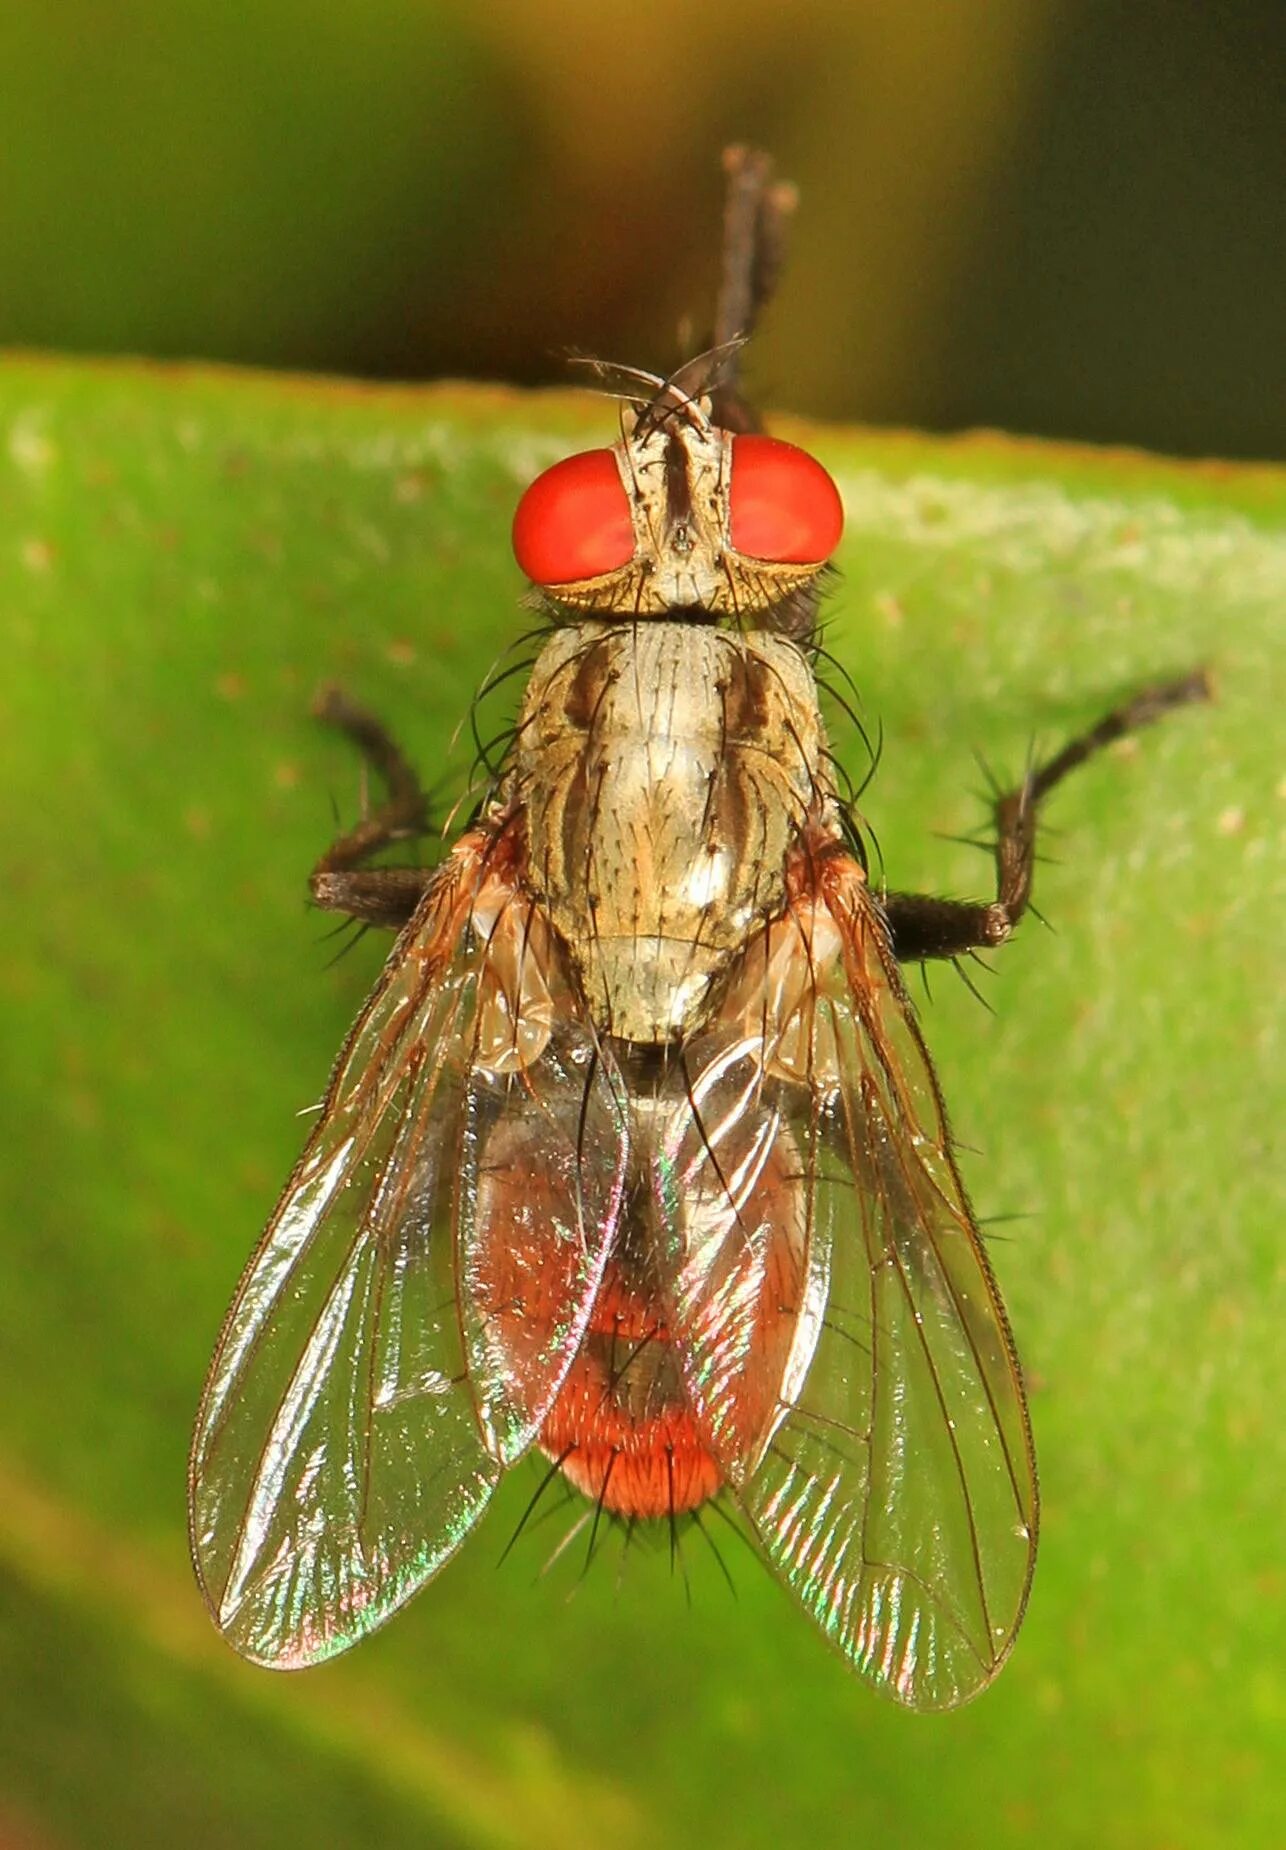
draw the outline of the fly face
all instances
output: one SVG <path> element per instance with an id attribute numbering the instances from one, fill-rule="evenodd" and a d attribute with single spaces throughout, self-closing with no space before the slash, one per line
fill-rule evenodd
<path id="1" fill-rule="evenodd" d="M 1101 745 L 1209 692 L 1202 674 L 1146 691 L 996 801 L 996 898 L 976 905 L 870 890 L 833 782 L 812 669 L 816 581 L 839 535 L 839 497 L 820 463 L 756 433 L 732 377 L 702 402 L 663 384 L 620 439 L 546 471 L 519 504 L 514 545 L 552 612 L 505 775 L 478 820 L 435 871 L 365 866 L 373 851 L 423 828 L 423 796 L 405 760 L 372 718 L 332 691 L 322 711 L 354 738 L 389 788 L 387 802 L 325 854 L 312 877 L 317 903 L 402 933 L 341 1054 L 314 1130 L 232 1302 L 206 1384 L 190 1462 L 191 1537 L 197 1573 L 215 1621 L 238 1651 L 265 1665 L 294 1668 L 340 1652 L 404 1603 L 462 1544 L 507 1468 L 536 1450 L 602 1513 L 670 1522 L 718 1497 L 740 1515 L 768 1565 L 847 1660 L 883 1693 L 913 1708 L 950 1708 L 986 1686 L 1012 1648 L 1031 1580 L 1038 1515 L 1032 1440 L 1014 1342 L 958 1171 L 941 1098 L 898 964 L 1003 943 L 1031 899 L 1037 801 Z M 786 208 L 761 156 L 734 157 L 725 294 L 745 326 Z"/>
<path id="2" fill-rule="evenodd" d="M 547 471 L 526 490 L 515 516 L 513 536 L 517 560 L 530 579 L 557 603 L 574 610 L 631 617 L 705 614 L 756 623 L 812 586 L 839 543 L 844 516 L 838 491 L 822 465 L 798 447 L 759 434 L 735 434 L 713 424 L 709 399 L 691 399 L 659 380 L 656 398 L 630 419 L 617 446 L 575 454 Z"/>

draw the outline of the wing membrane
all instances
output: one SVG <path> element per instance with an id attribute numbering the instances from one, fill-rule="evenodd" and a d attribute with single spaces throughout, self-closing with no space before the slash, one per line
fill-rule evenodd
<path id="1" fill-rule="evenodd" d="M 1007 1322 L 954 1162 L 937 1086 L 863 875 L 851 862 L 829 862 L 817 888 L 752 946 L 729 992 L 722 1026 L 689 1052 L 685 1102 L 675 1105 L 670 1141 L 676 1323 L 688 1361 L 688 1389 L 769 1560 L 825 1632 L 884 1692 L 915 1708 L 948 1708 L 976 1694 L 999 1670 L 1022 1617 L 1034 1554 L 1038 1499 L 1025 1401 Z M 743 1407 L 764 1401 L 745 1320 L 726 1315 L 730 1275 L 760 1276 L 783 1249 L 796 1253 L 792 1346 L 781 1368 L 773 1412 L 747 1447 Z"/>
<path id="2" fill-rule="evenodd" d="M 198 1418 L 191 1468 L 191 1526 L 196 1569 L 217 1623 L 244 1656 L 287 1668 L 337 1653 L 389 1616 L 443 1563 L 477 1520 L 504 1466 L 530 1443 L 569 1365 L 588 1313 L 618 1208 L 626 1140 L 618 1090 L 575 1020 L 551 1024 L 549 973 L 530 969 L 523 954 L 539 936 L 530 901 L 488 867 L 486 842 L 476 835 L 461 843 L 396 948 L 339 1061 L 320 1120 L 241 1284 L 226 1321 Z M 563 1266 L 559 1313 L 530 1332 L 512 1321 L 487 1345 L 463 1310 L 461 1285 L 504 1234 L 478 1176 L 497 1167 L 497 1150 L 514 1137 L 540 1160 L 549 1219 L 540 1236 Z M 522 1014 L 536 992 L 542 1008 Z"/>

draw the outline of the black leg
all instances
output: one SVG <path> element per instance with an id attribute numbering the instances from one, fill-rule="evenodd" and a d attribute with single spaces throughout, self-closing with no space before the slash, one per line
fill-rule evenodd
<path id="1" fill-rule="evenodd" d="M 784 260 L 787 226 L 797 201 L 796 189 L 789 183 L 774 181 L 772 159 L 758 151 L 735 145 L 725 150 L 724 163 L 727 180 L 721 283 L 717 302 L 714 348 L 748 338 L 775 289 Z M 720 368 L 720 380 L 712 394 L 714 423 L 733 432 L 759 429 L 759 420 L 740 393 L 740 354 L 734 351 Z"/>
<path id="2" fill-rule="evenodd" d="M 1037 808 L 1043 798 L 1078 767 L 1114 741 L 1149 726 L 1174 709 L 1213 698 L 1209 676 L 1203 668 L 1181 678 L 1151 686 L 1067 744 L 1058 754 L 1030 772 L 1020 787 L 997 795 L 994 811 L 997 897 L 991 904 L 971 904 L 918 895 L 890 894 L 885 903 L 897 958 L 905 962 L 957 957 L 974 950 L 993 948 L 1005 942 L 1030 904 L 1036 853 Z"/>
<path id="3" fill-rule="evenodd" d="M 400 930 L 411 919 L 432 878 L 432 869 L 400 867 L 333 871 L 314 871 L 310 878 L 311 897 L 319 908 L 343 913 L 367 926 Z"/>
<path id="4" fill-rule="evenodd" d="M 431 870 L 409 867 L 366 869 L 361 864 L 388 845 L 424 834 L 427 828 L 427 804 L 416 774 L 380 722 L 338 689 L 330 686 L 317 695 L 314 714 L 350 737 L 385 786 L 387 799 L 329 847 L 314 866 L 309 880 L 313 898 L 319 907 L 343 912 L 369 925 L 399 928 L 408 921 L 431 879 Z"/>

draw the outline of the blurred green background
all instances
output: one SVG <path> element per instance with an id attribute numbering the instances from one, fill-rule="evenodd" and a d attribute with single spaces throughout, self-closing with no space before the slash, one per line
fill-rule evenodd
<path id="1" fill-rule="evenodd" d="M 387 715 L 431 778 L 458 789 L 469 755 L 451 736 L 474 687 L 522 622 L 506 527 L 522 481 L 572 444 L 604 438 L 601 402 L 476 388 L 396 388 L 15 355 L 0 361 L 0 768 L 6 815 L 0 918 L 0 1850 L 149 1845 L 841 1845 L 1276 1850 L 1286 1827 L 1285 1403 L 1280 960 L 1285 477 L 1278 471 L 790 424 L 837 470 L 850 520 L 830 636 L 888 741 L 867 805 L 894 884 L 976 892 L 983 864 L 940 838 L 977 823 L 971 747 L 1012 768 L 1154 674 L 1213 660 L 1221 699 L 1112 755 L 1060 795 L 1039 899 L 1057 934 L 1030 928 L 1002 959 L 987 1017 L 947 974 L 924 1009 L 982 1214 L 1030 1213 L 997 1231 L 996 1260 L 1030 1372 L 1047 1516 L 1032 1612 L 997 1688 L 955 1718 L 903 1717 L 858 1686 L 753 1562 L 684 1550 L 691 1597 L 659 1549 L 538 1578 L 556 1520 L 495 1566 L 536 1480 L 520 1469 L 474 1540 L 412 1609 L 348 1660 L 284 1680 L 239 1664 L 211 1632 L 186 1564 L 183 1470 L 191 1417 L 224 1304 L 303 1135 L 299 1122 L 382 956 L 373 938 L 340 962 L 301 900 L 303 873 L 360 787 L 350 756 L 307 718 L 313 686 L 338 678 Z M 1086 5 L 606 5 L 225 4 L 0 0 L 0 344 L 385 376 L 557 380 L 569 345 L 662 367 L 711 295 L 723 140 L 766 143 L 803 192 L 792 270 L 753 359 L 765 398 L 819 418 L 1018 430 L 1252 459 L 1282 451 L 1280 6 Z"/>

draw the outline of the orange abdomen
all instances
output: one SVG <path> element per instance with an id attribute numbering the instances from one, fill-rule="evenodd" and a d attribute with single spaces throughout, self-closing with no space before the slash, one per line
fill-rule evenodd
<path id="1" fill-rule="evenodd" d="M 617 1261 L 608 1264 L 587 1332 L 541 1432 L 540 1446 L 578 1490 L 610 1511 L 632 1517 L 662 1517 L 688 1511 L 718 1493 L 724 1477 L 687 1405 L 669 1330 L 638 1288 L 627 1282 Z"/>
<path id="2" fill-rule="evenodd" d="M 512 1405 L 533 1414 L 566 1340 L 576 1348 L 538 1433 L 539 1446 L 575 1488 L 606 1510 L 630 1518 L 662 1518 L 696 1509 L 752 1465 L 773 1430 L 799 1317 L 805 1266 L 798 1154 L 787 1129 L 749 1113 L 745 1134 L 754 1154 L 741 1165 L 735 1205 L 717 1175 L 692 1191 L 685 1205 L 688 1260 L 673 1252 L 674 1239 L 658 1222 L 653 1187 L 645 1170 L 629 1189 L 579 1341 L 572 1332 L 584 1249 L 560 1213 L 549 1155 L 536 1147 L 541 1124 L 508 1123 L 488 1141 L 469 1270 L 470 1301 L 480 1316 Z"/>

